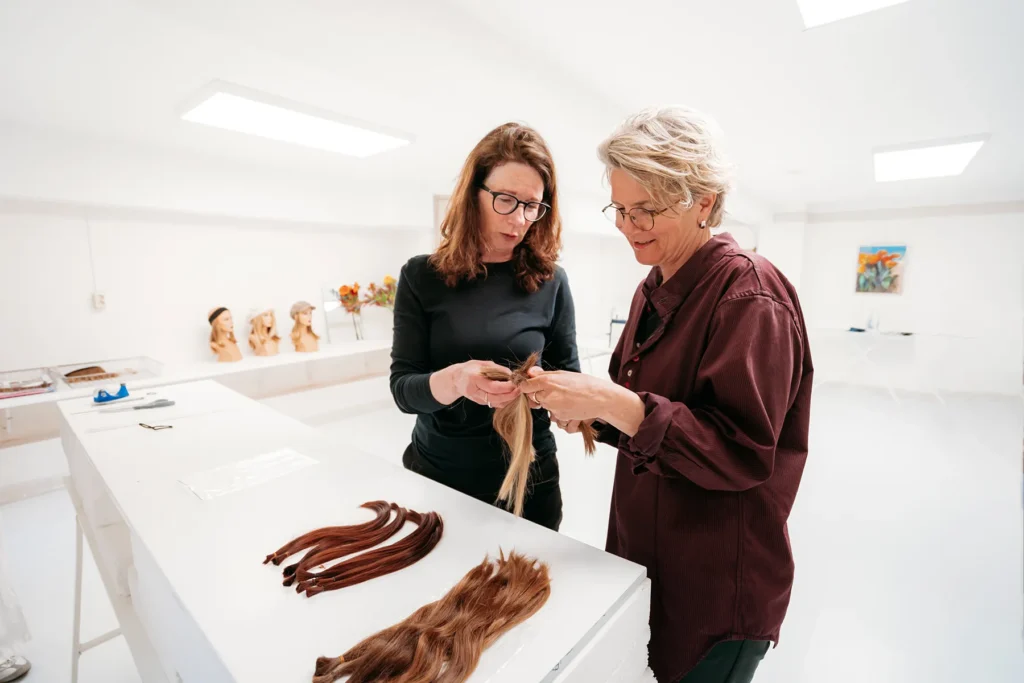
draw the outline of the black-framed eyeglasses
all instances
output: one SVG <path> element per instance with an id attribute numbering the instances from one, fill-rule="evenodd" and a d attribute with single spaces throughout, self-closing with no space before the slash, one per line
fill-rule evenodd
<path id="1" fill-rule="evenodd" d="M 666 207 L 660 210 L 654 210 L 637 207 L 627 212 L 624 208 L 609 204 L 602 211 L 606 218 L 620 228 L 628 216 L 636 228 L 642 231 L 650 231 L 654 226 L 655 217 L 669 210 L 670 207 Z"/>
<path id="2" fill-rule="evenodd" d="M 516 211 L 521 204 L 524 208 L 523 214 L 526 221 L 535 222 L 543 218 L 551 207 L 547 203 L 533 201 L 525 202 L 510 194 L 492 191 L 482 184 L 481 189 L 492 195 L 492 207 L 497 214 L 508 215 Z"/>

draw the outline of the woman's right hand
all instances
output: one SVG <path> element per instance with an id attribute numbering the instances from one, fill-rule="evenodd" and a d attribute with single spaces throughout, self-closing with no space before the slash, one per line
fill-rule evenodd
<path id="1" fill-rule="evenodd" d="M 510 376 L 510 370 L 492 362 L 474 360 L 453 365 L 432 376 L 431 389 L 436 399 L 445 404 L 451 404 L 461 396 L 478 404 L 496 408 L 500 408 L 515 400 L 520 394 L 519 390 L 512 382 L 486 379 L 482 374 L 484 370 L 494 370 Z"/>
<path id="2" fill-rule="evenodd" d="M 585 421 L 577 420 L 559 421 L 553 419 L 552 421 L 560 428 L 568 433 L 573 434 L 580 432 L 583 424 L 592 425 L 593 420 L 587 420 Z"/>

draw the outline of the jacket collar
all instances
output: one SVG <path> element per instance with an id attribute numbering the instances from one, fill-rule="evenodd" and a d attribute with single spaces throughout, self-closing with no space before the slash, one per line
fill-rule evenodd
<path id="1" fill-rule="evenodd" d="M 661 268 L 656 266 L 652 268 L 643 284 L 642 289 L 646 299 L 662 317 L 679 307 L 700 281 L 720 259 L 729 253 L 738 250 L 738 245 L 729 233 L 722 233 L 713 237 L 705 244 L 666 282 L 661 282 Z"/>

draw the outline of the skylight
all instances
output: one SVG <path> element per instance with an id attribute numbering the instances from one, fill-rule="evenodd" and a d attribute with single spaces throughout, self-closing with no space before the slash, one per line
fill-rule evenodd
<path id="1" fill-rule="evenodd" d="M 808 29 L 907 2 L 910 0 L 797 0 L 805 25 Z"/>
<path id="2" fill-rule="evenodd" d="M 410 139 L 372 130 L 363 126 L 302 112 L 289 107 L 218 89 L 182 116 L 184 120 L 251 135 L 362 158 L 407 145 Z"/>
<path id="3" fill-rule="evenodd" d="M 983 137 L 974 139 L 940 144 L 917 145 L 900 149 L 879 150 L 874 153 L 875 181 L 886 182 L 915 179 L 956 176 L 961 174 L 986 141 Z"/>

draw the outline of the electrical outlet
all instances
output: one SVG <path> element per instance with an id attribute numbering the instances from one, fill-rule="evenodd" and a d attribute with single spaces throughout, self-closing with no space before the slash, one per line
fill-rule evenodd
<path id="1" fill-rule="evenodd" d="M 98 292 L 94 292 L 92 296 L 92 300 L 94 309 L 99 310 L 105 310 L 105 294 Z"/>

